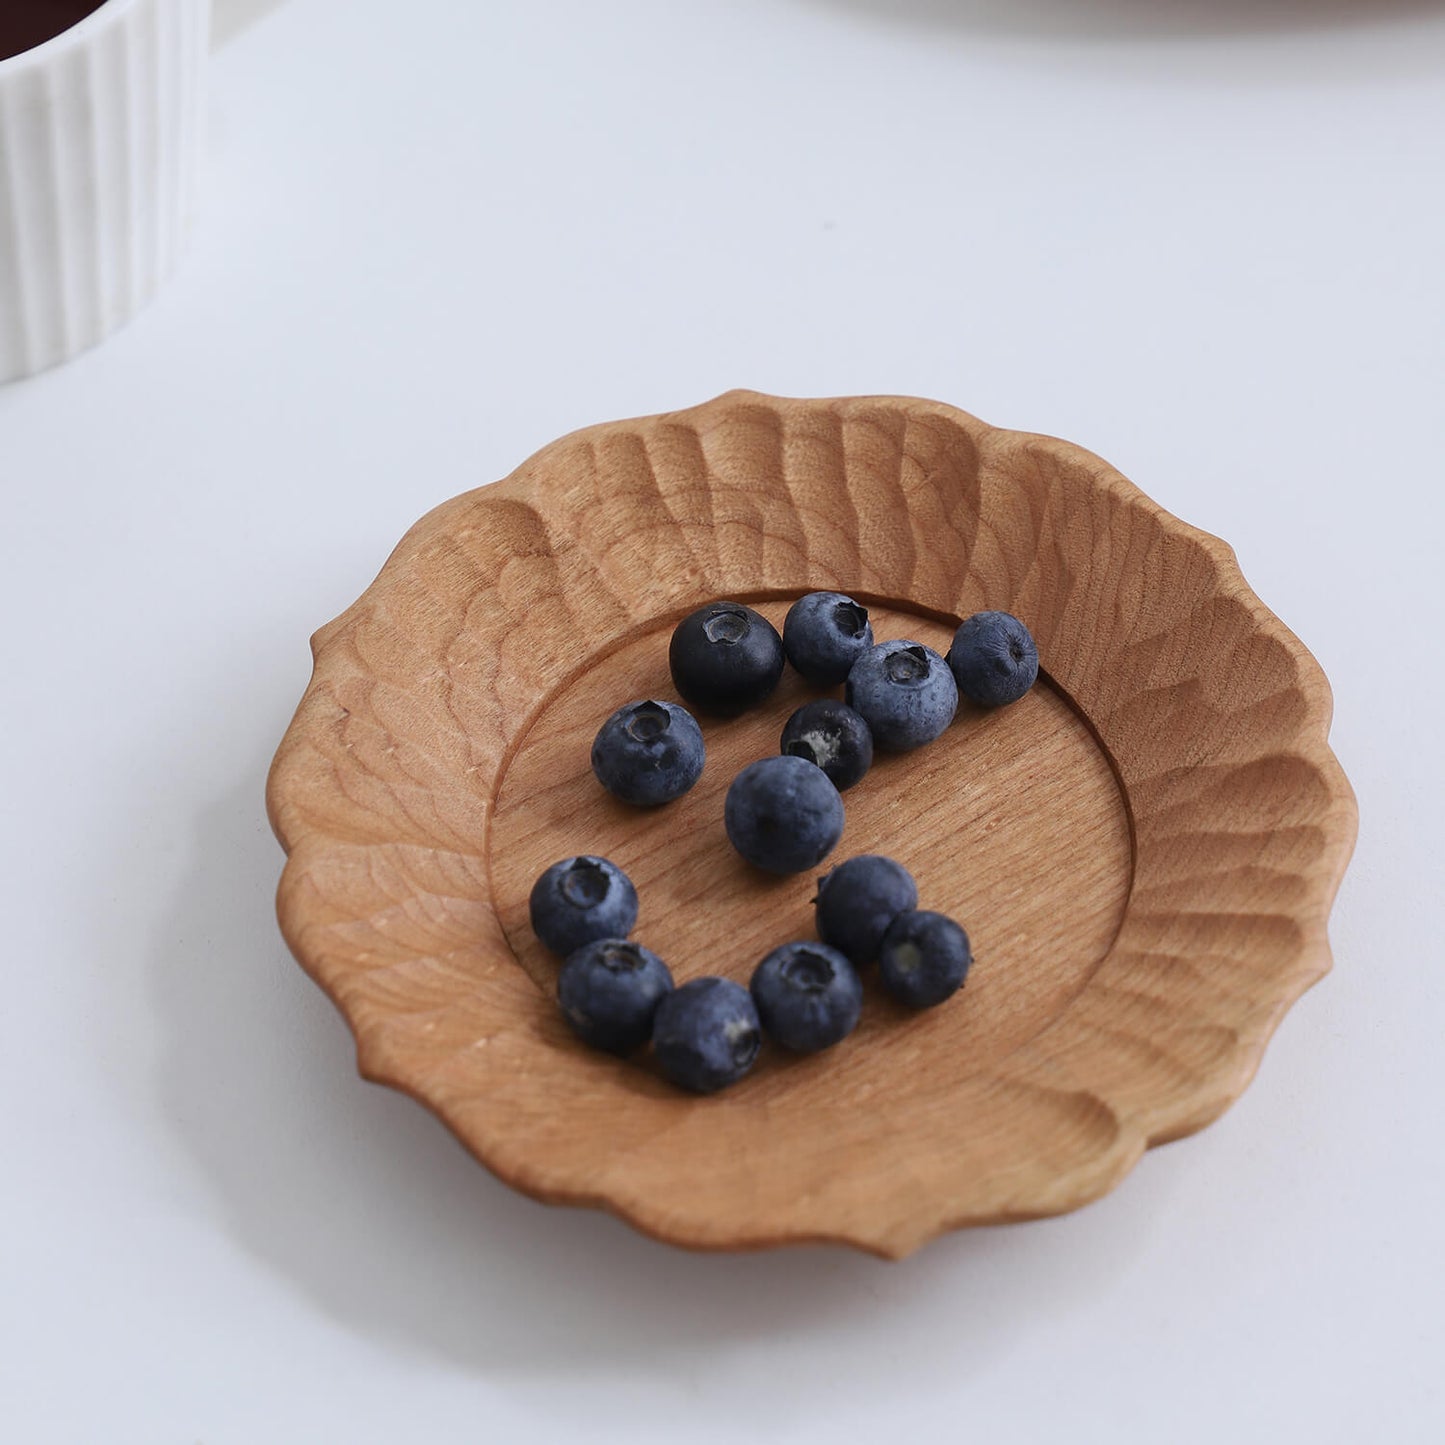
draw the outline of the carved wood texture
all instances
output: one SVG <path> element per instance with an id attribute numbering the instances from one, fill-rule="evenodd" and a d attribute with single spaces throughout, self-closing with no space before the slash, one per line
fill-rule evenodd
<path id="1" fill-rule="evenodd" d="M 315 674 L 276 757 L 267 794 L 273 825 L 288 854 L 277 907 L 288 944 L 353 1027 L 362 1074 L 416 1096 L 501 1178 L 542 1200 L 607 1207 L 661 1240 L 721 1250 L 830 1239 L 896 1258 L 947 1229 L 1075 1209 L 1115 1185 L 1146 1147 L 1201 1129 L 1242 1092 L 1288 1005 L 1329 969 L 1326 918 L 1356 834 L 1353 795 L 1327 744 L 1330 690 L 1314 659 L 1249 590 L 1227 545 L 1174 519 L 1094 455 L 1055 439 L 996 430 L 946 405 L 910 399 L 785 400 L 737 391 L 687 411 L 593 427 L 558 440 L 502 482 L 446 502 L 411 529 L 364 597 L 314 637 Z M 970 931 L 979 960 L 964 992 L 936 1012 L 907 1016 L 871 987 L 861 1029 L 838 1049 L 806 1061 L 769 1056 L 740 1086 L 704 1101 L 675 1092 L 645 1065 L 588 1053 L 568 1035 L 550 993 L 554 967 L 529 932 L 525 894 L 542 866 L 578 851 L 606 853 L 632 872 L 643 899 L 638 934 L 684 977 L 721 972 L 744 982 L 763 951 L 811 931 L 812 879 L 762 880 L 732 855 L 721 830 L 721 797 L 739 765 L 774 750 L 784 717 L 806 694 L 792 674 L 764 713 L 705 728 L 710 755 L 702 783 L 680 803 L 646 814 L 615 805 L 591 779 L 586 752 L 599 721 L 625 700 L 672 693 L 665 660 L 669 627 L 689 610 L 719 596 L 756 602 L 780 622 L 788 598 L 821 586 L 852 592 L 872 605 L 877 633 L 944 645 L 956 620 L 985 606 L 1018 613 L 1037 637 L 1047 677 L 1025 701 L 994 715 L 965 709 L 943 741 L 884 763 L 845 796 L 849 825 L 835 857 L 890 852 L 915 869 L 926 905 L 955 913 Z"/>

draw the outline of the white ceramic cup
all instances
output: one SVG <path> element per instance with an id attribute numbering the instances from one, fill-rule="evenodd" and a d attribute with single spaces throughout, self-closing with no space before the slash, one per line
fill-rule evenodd
<path id="1" fill-rule="evenodd" d="M 88 16 L 41 45 L 0 62 L 0 383 L 39 371 L 94 345 L 145 305 L 174 267 L 193 207 L 203 128 L 203 85 L 209 36 L 209 0 L 107 0 Z"/>

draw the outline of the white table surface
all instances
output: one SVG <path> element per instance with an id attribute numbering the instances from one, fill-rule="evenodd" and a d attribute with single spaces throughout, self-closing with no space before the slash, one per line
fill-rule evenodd
<path id="1" fill-rule="evenodd" d="M 1445 4 L 1282 0 L 492 0 L 231 0 L 219 13 L 208 195 L 184 270 L 146 315 L 63 370 L 0 391 L 0 493 L 4 499 L 3 993 L 0 997 L 0 1436 L 21 1443 L 500 1441 L 1440 1441 L 1445 1080 L 1442 465 L 1445 454 Z M 792 394 L 911 392 L 1085 443 L 1174 511 L 1233 542 L 1252 585 L 1317 654 L 1337 689 L 1334 743 L 1361 800 L 1361 840 L 1332 921 L 1337 970 L 1285 1020 L 1248 1095 L 1205 1134 L 1150 1155 L 1114 1195 L 1071 1218 L 946 1238 L 897 1266 L 831 1249 L 732 1259 L 670 1252 L 603 1216 L 538 1207 L 494 1182 L 421 1107 L 356 1080 L 345 1026 L 288 957 L 271 915 L 281 856 L 262 814 L 264 770 L 308 675 L 307 635 L 353 600 L 415 517 L 579 424 L 689 404 L 737 384 Z"/>

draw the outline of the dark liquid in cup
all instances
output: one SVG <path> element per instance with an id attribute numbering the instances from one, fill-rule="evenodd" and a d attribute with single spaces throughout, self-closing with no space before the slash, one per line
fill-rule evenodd
<path id="1" fill-rule="evenodd" d="M 28 50 L 63 32 L 100 7 L 104 0 L 0 0 L 0 61 Z"/>

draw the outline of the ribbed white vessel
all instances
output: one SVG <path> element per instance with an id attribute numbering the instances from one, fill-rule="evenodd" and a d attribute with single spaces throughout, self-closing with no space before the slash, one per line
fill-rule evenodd
<path id="1" fill-rule="evenodd" d="M 0 382 L 28 375 L 65 360 L 100 340 L 144 306 L 172 270 L 192 212 L 203 133 L 204 72 L 208 47 L 209 0 L 110 0 L 67 32 L 0 64 Z"/>

